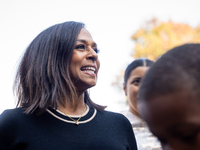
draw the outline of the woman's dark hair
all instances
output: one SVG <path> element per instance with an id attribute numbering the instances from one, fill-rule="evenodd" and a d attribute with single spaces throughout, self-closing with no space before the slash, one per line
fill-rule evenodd
<path id="1" fill-rule="evenodd" d="M 41 32 L 30 44 L 26 50 L 19 65 L 16 76 L 13 88 L 15 92 L 18 97 L 18 101 L 17 106 L 21 106 L 24 107 L 24 111 L 26 114 L 35 112 L 35 111 L 39 114 L 43 113 L 48 107 L 57 108 L 59 104 L 64 105 L 66 100 L 73 104 L 77 104 L 77 92 L 72 80 L 70 76 L 70 64 L 73 53 L 74 47 L 80 31 L 85 25 L 79 22 L 70 21 L 68 22 L 61 23 L 50 27 Z M 87 91 L 86 90 L 84 101 L 90 106 L 95 108 L 99 110 L 104 110 L 105 107 L 96 104 L 92 102 Z"/>
<path id="2" fill-rule="evenodd" d="M 200 97 L 200 70 L 199 66 L 200 62 L 200 44 L 186 44 L 174 48 L 165 53 L 163 56 L 160 57 L 148 71 L 143 80 L 140 87 L 139 94 L 139 101 L 147 101 L 151 99 L 153 99 L 157 96 L 163 96 L 164 94 L 168 94 L 174 92 L 183 91 L 181 90 L 186 89 L 188 93 L 190 93 L 199 97 Z"/>
<path id="3" fill-rule="evenodd" d="M 138 67 L 141 66 L 151 66 L 154 62 L 148 59 L 144 58 L 139 58 L 133 61 L 133 62 L 128 65 L 125 71 L 124 78 L 124 82 L 125 86 L 126 86 L 128 78 L 129 78 L 132 71 L 133 70 Z"/>

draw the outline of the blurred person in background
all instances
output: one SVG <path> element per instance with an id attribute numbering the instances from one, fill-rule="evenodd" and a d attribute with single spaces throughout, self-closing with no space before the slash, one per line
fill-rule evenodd
<path id="1" fill-rule="evenodd" d="M 186 44 L 174 48 L 170 50 L 160 57 L 149 70 L 145 76 L 140 87 L 139 96 L 139 108 L 141 117 L 146 121 L 150 129 L 155 136 L 159 139 L 164 150 L 200 150 L 200 66 L 199 68 L 200 60 L 200 44 Z"/>
<path id="2" fill-rule="evenodd" d="M 143 58 L 139 58 L 130 63 L 127 67 L 125 71 L 123 88 L 128 101 L 129 110 L 125 110 L 121 112 L 123 114 L 128 118 L 131 123 L 132 126 L 136 137 L 136 140 L 138 147 L 139 150 L 160 150 L 161 148 L 160 144 L 157 139 L 152 134 L 149 130 L 146 124 L 140 117 L 140 115 L 137 104 L 138 104 L 138 91 L 140 87 L 140 83 L 142 79 L 150 67 L 154 62 L 148 59 Z"/>
<path id="3" fill-rule="evenodd" d="M 6 110 L 0 115 L 0 150 L 42 150 L 46 149 L 51 150 L 103 150 L 137 150 L 137 146 L 131 125 L 127 118 L 121 114 L 105 111 L 105 107 L 96 104 L 91 100 L 87 90 L 96 85 L 98 72 L 100 67 L 100 63 L 98 57 L 98 50 L 97 45 L 90 34 L 86 29 L 83 23 L 71 21 L 51 26 L 40 33 L 31 43 L 26 50 L 19 65 L 15 81 L 14 88 L 18 98 L 18 108 Z"/>

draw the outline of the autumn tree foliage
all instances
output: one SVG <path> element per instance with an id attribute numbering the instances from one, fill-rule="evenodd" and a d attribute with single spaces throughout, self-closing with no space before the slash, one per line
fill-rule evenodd
<path id="1" fill-rule="evenodd" d="M 133 40 L 135 44 L 132 53 L 133 60 L 139 58 L 147 58 L 154 61 L 160 56 L 167 51 L 173 47 L 188 43 L 200 43 L 200 24 L 196 27 L 191 27 L 190 25 L 182 23 L 176 23 L 170 20 L 167 22 L 162 22 L 155 18 L 153 18 L 150 20 L 145 22 L 145 24 L 138 29 L 131 37 Z M 117 87 L 118 90 L 122 90 L 123 79 L 124 73 L 125 68 L 116 76 L 116 80 L 111 84 L 115 87 Z"/>
<path id="2" fill-rule="evenodd" d="M 176 23 L 170 20 L 167 22 L 162 22 L 155 18 L 145 22 L 144 26 L 143 26 L 134 33 L 131 38 L 132 38 L 135 43 L 135 47 L 134 47 L 132 55 L 134 59 L 142 57 L 148 58 L 152 60 L 155 60 L 161 55 L 170 49 L 176 46 L 178 46 L 187 43 L 199 43 L 200 41 L 200 25 L 194 28 L 187 24 L 181 23 Z"/>

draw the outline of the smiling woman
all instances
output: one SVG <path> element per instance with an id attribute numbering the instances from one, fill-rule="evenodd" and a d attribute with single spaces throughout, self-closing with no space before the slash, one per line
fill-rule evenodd
<path id="1" fill-rule="evenodd" d="M 84 23 L 75 22 L 71 21 L 58 24 L 48 28 L 42 32 L 34 39 L 26 50 L 19 66 L 16 76 L 14 87 L 16 93 L 18 97 L 18 108 L 4 111 L 0 116 L 0 149 L 9 150 L 22 149 L 33 150 L 42 150 L 46 149 L 51 150 L 59 150 L 63 149 L 74 150 L 87 150 L 91 149 L 100 150 L 104 149 L 108 150 L 112 149 L 117 150 L 137 150 L 135 138 L 129 121 L 121 114 L 105 111 L 105 107 L 94 103 L 90 98 L 87 90 L 96 85 L 98 72 L 100 65 L 98 57 L 98 50 L 97 45 L 88 31 L 84 27 Z"/>

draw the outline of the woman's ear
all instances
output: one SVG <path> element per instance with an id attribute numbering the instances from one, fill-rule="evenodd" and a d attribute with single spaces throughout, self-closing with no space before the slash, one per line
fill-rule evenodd
<path id="1" fill-rule="evenodd" d="M 125 93 L 126 96 L 127 94 L 127 92 L 126 87 L 124 82 L 123 84 L 123 89 Z"/>

